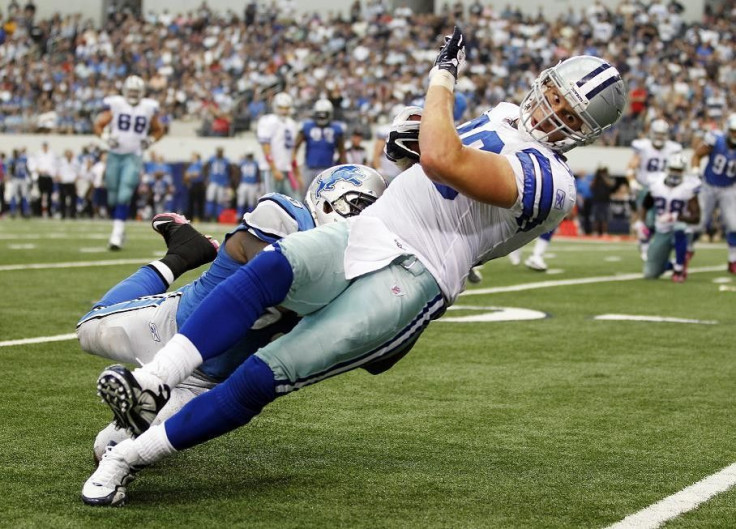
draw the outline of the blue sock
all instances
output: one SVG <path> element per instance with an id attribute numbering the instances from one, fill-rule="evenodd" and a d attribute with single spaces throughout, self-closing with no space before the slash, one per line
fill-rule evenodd
<path id="1" fill-rule="evenodd" d="M 256 356 L 251 356 L 224 382 L 218 385 L 214 389 L 195 398 L 164 423 L 168 439 L 176 450 L 186 449 L 224 434 L 246 424 L 261 411 L 264 406 L 276 398 L 274 375 L 266 363 Z"/>
<path id="2" fill-rule="evenodd" d="M 107 306 L 145 296 L 160 294 L 166 291 L 168 286 L 156 271 L 146 265 L 138 270 L 130 276 L 117 284 L 108 291 L 94 306 Z"/>
<path id="3" fill-rule="evenodd" d="M 727 232 L 726 236 L 726 240 L 729 247 L 736 247 L 736 232 Z"/>
<path id="4" fill-rule="evenodd" d="M 287 259 L 278 251 L 263 251 L 247 264 L 221 283 L 203 300 L 186 321 L 179 332 L 187 337 L 197 348 L 204 361 L 223 353 L 244 337 L 254 323 L 264 312 L 266 308 L 278 305 L 285 299 L 293 280 L 293 272 Z"/>
<path id="5" fill-rule="evenodd" d="M 678 266 L 684 266 L 687 250 L 687 237 L 685 231 L 675 231 L 674 235 L 674 239 L 675 261 Z"/>
<path id="6" fill-rule="evenodd" d="M 552 231 L 540 235 L 540 238 L 544 240 L 549 241 L 551 240 L 556 230 L 557 229 L 553 229 Z"/>
<path id="7" fill-rule="evenodd" d="M 115 206 L 113 213 L 113 219 L 117 220 L 121 220 L 126 221 L 129 213 L 129 205 L 119 204 Z"/>

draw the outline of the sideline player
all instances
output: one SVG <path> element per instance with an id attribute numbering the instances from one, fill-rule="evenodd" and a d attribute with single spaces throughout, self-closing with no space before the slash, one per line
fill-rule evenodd
<path id="1" fill-rule="evenodd" d="M 297 200 L 301 199 L 302 182 L 297 163 L 293 163 L 292 156 L 297 134 L 297 124 L 291 116 L 294 104 L 291 96 L 285 92 L 280 92 L 275 95 L 272 102 L 273 108 L 273 113 L 265 115 L 258 120 L 256 135 L 262 150 L 262 157 L 259 164 L 267 192 L 275 192 L 287 195 Z"/>
<path id="2" fill-rule="evenodd" d="M 93 127 L 94 133 L 105 141 L 109 148 L 105 173 L 105 183 L 110 214 L 113 220 L 113 226 L 108 245 L 110 250 L 121 250 L 125 237 L 125 222 L 129 215 L 131 199 L 139 183 L 142 167 L 142 153 L 165 134 L 164 128 L 158 117 L 159 105 L 155 100 L 145 97 L 145 83 L 140 77 L 133 75 L 126 78 L 124 82 L 121 95 L 107 96 L 103 101 L 106 108 L 97 117 Z"/>
<path id="3" fill-rule="evenodd" d="M 503 256 L 559 224 L 575 204 L 575 181 L 560 153 L 592 142 L 619 119 L 626 104 L 625 85 L 616 68 L 593 56 L 575 56 L 542 72 L 521 105 L 501 104 L 456 130 L 452 114 L 454 86 L 465 56 L 463 37 L 457 27 L 441 50 L 430 75 L 424 114 L 420 128 L 420 162 L 398 176 L 380 199 L 354 219 L 291 235 L 257 256 L 213 290 L 172 339 L 149 364 L 132 372 L 115 365 L 101 373 L 98 383 L 110 406 L 129 428 L 144 432 L 134 440 L 126 440 L 109 450 L 82 489 L 83 502 L 95 505 L 116 505 L 126 500 L 126 485 L 141 467 L 244 425 L 279 396 L 361 366 L 381 373 L 409 352 L 431 320 L 440 316 L 462 291 L 470 266 Z M 249 357 L 223 384 L 189 402 L 181 411 L 163 423 L 147 429 L 145 413 L 155 412 L 168 391 L 205 360 L 219 355 L 239 339 L 268 306 L 281 305 L 304 317 L 294 329 Z"/>

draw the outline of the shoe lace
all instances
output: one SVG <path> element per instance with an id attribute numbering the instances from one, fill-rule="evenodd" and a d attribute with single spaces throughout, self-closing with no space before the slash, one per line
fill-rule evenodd
<path id="1" fill-rule="evenodd" d="M 93 483 L 100 486 L 110 486 L 111 483 L 118 484 L 122 484 L 126 476 L 130 474 L 132 470 L 123 457 L 113 452 L 114 446 L 107 446 L 101 460 L 97 470 L 95 473 Z"/>

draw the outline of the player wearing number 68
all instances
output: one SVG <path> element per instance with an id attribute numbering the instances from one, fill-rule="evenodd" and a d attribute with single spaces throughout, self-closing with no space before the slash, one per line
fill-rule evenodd
<path id="1" fill-rule="evenodd" d="M 106 144 L 109 150 L 105 172 L 105 184 L 108 194 L 108 206 L 113 219 L 113 228 L 109 242 L 109 249 L 114 250 L 122 249 L 125 233 L 125 221 L 128 216 L 131 199 L 138 185 L 142 167 L 142 152 L 164 135 L 164 128 L 158 118 L 159 106 L 157 101 L 145 97 L 145 82 L 140 77 L 133 75 L 125 79 L 121 95 L 108 96 L 103 101 L 105 108 L 97 117 L 94 124 L 94 131 Z"/>

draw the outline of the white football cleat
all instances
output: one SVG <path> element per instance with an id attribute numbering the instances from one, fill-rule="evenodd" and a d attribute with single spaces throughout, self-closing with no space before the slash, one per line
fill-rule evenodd
<path id="1" fill-rule="evenodd" d="M 526 259 L 524 264 L 529 268 L 536 271 L 544 272 L 548 269 L 547 265 L 543 259 L 538 256 L 532 255 Z"/>
<path id="2" fill-rule="evenodd" d="M 135 473 L 142 468 L 133 466 L 127 462 L 124 456 L 128 447 L 127 444 L 134 441 L 127 440 L 114 447 L 109 447 L 103 456 L 97 469 L 84 484 L 82 492 L 82 500 L 85 504 L 95 506 L 122 506 L 127 498 L 127 485 L 135 479 Z"/>

